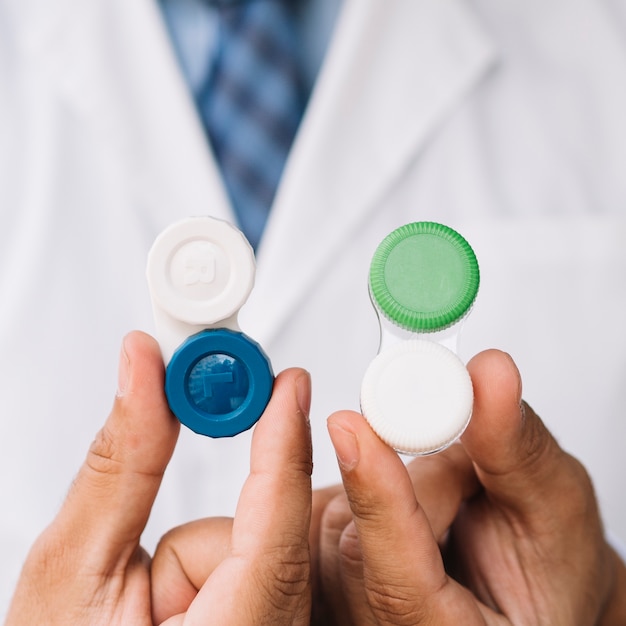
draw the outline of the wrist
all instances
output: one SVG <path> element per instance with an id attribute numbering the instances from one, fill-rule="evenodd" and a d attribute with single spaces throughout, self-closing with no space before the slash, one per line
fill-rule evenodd
<path id="1" fill-rule="evenodd" d="M 626 624 L 626 566 L 619 556 L 612 549 L 612 566 L 613 572 L 611 588 L 602 612 L 598 621 L 598 626 L 614 626 L 618 624 Z"/>

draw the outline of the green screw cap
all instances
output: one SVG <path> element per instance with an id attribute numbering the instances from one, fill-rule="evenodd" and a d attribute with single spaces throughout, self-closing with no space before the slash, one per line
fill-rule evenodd
<path id="1" fill-rule="evenodd" d="M 434 222 L 415 222 L 398 228 L 387 236 L 378 247 L 372 259 L 369 277 L 369 288 L 375 307 L 391 322 L 407 330 L 415 332 L 433 332 L 442 330 L 454 324 L 466 315 L 472 307 L 479 288 L 479 269 L 476 257 L 470 245 L 461 235 L 449 227 Z"/>

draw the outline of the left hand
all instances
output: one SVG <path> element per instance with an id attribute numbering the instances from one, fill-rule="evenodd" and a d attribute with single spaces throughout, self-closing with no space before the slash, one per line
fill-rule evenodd
<path id="1" fill-rule="evenodd" d="M 198 625 L 304 624 L 309 622 L 310 605 L 308 532 L 311 496 L 311 448 L 308 422 L 309 376 L 302 370 L 287 370 L 276 378 L 272 399 L 254 432 L 250 476 L 244 487 L 234 524 L 227 520 L 210 520 L 183 527 L 166 535 L 152 563 L 140 546 L 141 536 L 177 438 L 179 423 L 169 411 L 163 391 L 164 367 L 156 341 L 141 333 L 131 333 L 125 340 L 120 361 L 120 387 L 111 415 L 94 441 L 58 515 L 32 547 L 19 580 L 5 626 L 150 626 L 154 623 Z"/>
<path id="2" fill-rule="evenodd" d="M 5 626 L 49 625 L 54 626 L 101 626 L 128 624 L 143 626 L 151 625 L 150 606 L 149 556 L 140 547 L 139 542 L 166 467 L 174 450 L 180 425 L 169 410 L 163 392 L 164 368 L 158 345 L 151 337 L 141 333 L 132 333 L 126 337 L 120 354 L 119 385 L 113 408 L 104 426 L 96 436 L 57 516 L 31 548 L 16 588 Z"/>

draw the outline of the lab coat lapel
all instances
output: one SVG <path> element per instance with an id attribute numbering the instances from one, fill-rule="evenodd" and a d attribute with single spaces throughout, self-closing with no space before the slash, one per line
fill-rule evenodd
<path id="1" fill-rule="evenodd" d="M 260 340 L 268 343 L 311 286 L 329 268 L 333 258 L 369 214 L 452 111 L 485 73 L 495 58 L 493 47 L 461 0 L 346 0 L 333 40 L 299 134 L 294 145 L 260 249 L 257 286 L 251 297 L 246 322 Z"/>
<path id="2" fill-rule="evenodd" d="M 262 342 L 268 342 L 358 226 L 378 204 L 446 118 L 484 74 L 495 57 L 491 45 L 461 0 L 346 0 L 328 55 L 288 162 L 261 246 L 256 287 L 245 310 L 245 328 Z M 62 12 L 57 4 L 33 1 L 23 13 L 34 24 L 27 44 L 70 104 L 100 138 L 110 163 L 123 162 L 117 170 L 127 172 L 124 190 L 132 196 L 132 207 L 154 233 L 175 219 L 189 215 L 209 214 L 233 221 L 233 215 L 191 99 L 179 71 L 154 0 L 65 0 Z"/>
<path id="3" fill-rule="evenodd" d="M 90 130 L 98 134 L 107 162 L 122 162 L 117 171 L 124 173 L 122 196 L 130 195 L 133 208 L 154 234 L 174 220 L 190 215 L 210 214 L 225 219 L 233 220 L 230 206 L 192 101 L 180 72 L 155 0 L 65 0 L 66 11 L 51 11 L 42 3 L 39 24 L 29 45 L 35 48 L 51 79 L 57 83 L 73 110 L 83 117 Z"/>

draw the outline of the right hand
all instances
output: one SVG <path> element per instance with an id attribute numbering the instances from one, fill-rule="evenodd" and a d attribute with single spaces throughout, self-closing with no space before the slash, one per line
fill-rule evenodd
<path id="1" fill-rule="evenodd" d="M 561 626 L 626 624 L 626 568 L 606 542 L 591 482 L 582 465 L 562 450 L 532 410 L 521 401 L 521 378 L 509 356 L 493 350 L 476 356 L 468 365 L 475 389 L 474 414 L 462 441 L 440 454 L 416 459 L 406 467 L 398 456 L 376 436 L 360 414 L 344 411 L 329 417 L 329 429 L 340 464 L 346 495 L 336 496 L 331 489 L 316 496 L 324 511 L 315 513 L 318 540 L 317 575 L 327 612 L 324 624 L 420 625 L 546 624 Z"/>

